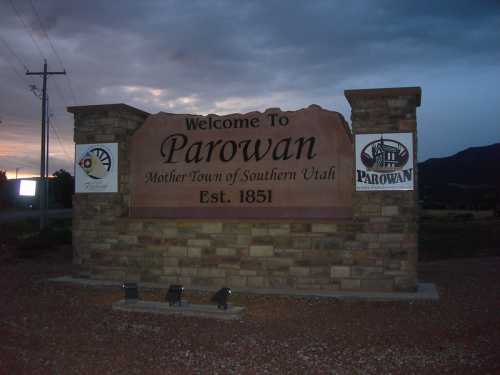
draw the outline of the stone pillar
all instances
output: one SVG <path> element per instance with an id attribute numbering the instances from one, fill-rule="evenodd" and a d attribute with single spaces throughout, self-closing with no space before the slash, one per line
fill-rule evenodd
<path id="1" fill-rule="evenodd" d="M 85 277 L 96 277 L 96 270 L 106 268 L 106 273 L 101 277 L 110 278 L 123 278 L 124 269 L 112 268 L 108 253 L 110 248 L 120 239 L 115 222 L 118 217 L 128 215 L 129 199 L 129 161 L 128 157 L 129 137 L 145 120 L 150 114 L 125 104 L 110 104 L 108 105 L 96 105 L 68 107 L 67 111 L 74 114 L 74 143 L 79 144 L 108 143 L 118 143 L 118 193 L 81 193 L 73 195 L 73 243 L 74 263 L 79 265 L 78 276 Z"/>
<path id="2" fill-rule="evenodd" d="M 409 291 L 415 290 L 417 285 L 418 240 L 417 235 L 418 208 L 417 203 L 417 134 L 416 109 L 420 104 L 422 90 L 418 87 L 346 90 L 345 95 L 352 108 L 351 116 L 353 135 L 367 133 L 385 133 L 412 132 L 414 141 L 414 191 L 355 191 L 353 202 L 354 220 L 362 225 L 363 229 L 355 235 L 360 248 L 368 254 L 358 269 L 362 289 Z M 370 279 L 370 272 L 379 274 Z M 354 273 L 355 265 L 351 271 Z"/>

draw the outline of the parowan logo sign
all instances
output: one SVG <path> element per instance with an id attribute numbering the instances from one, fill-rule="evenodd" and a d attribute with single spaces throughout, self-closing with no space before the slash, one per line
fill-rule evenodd
<path id="1" fill-rule="evenodd" d="M 371 190 L 413 190 L 414 181 L 413 160 L 413 138 L 412 133 L 392 133 L 388 134 L 362 134 L 356 135 L 356 191 Z"/>
<path id="2" fill-rule="evenodd" d="M 90 144 L 76 145 L 75 166 L 75 192 L 80 193 L 109 192 L 117 192 L 117 143 L 110 143 L 108 144 Z"/>
<path id="3" fill-rule="evenodd" d="M 382 172 L 393 172 L 402 169 L 407 164 L 409 155 L 406 147 L 400 142 L 390 139 L 384 139 L 383 136 L 378 140 L 371 142 L 364 147 L 361 152 L 361 161 L 369 171 Z"/>

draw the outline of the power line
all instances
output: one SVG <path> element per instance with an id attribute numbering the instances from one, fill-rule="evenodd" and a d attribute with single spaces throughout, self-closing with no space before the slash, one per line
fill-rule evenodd
<path id="1" fill-rule="evenodd" d="M 9 52 L 19 63 L 24 69 L 26 71 L 28 70 L 26 65 L 16 52 L 12 49 L 6 40 L 0 35 L 0 39 L 4 45 L 5 47 Z M 14 71 L 17 76 L 25 83 L 26 76 L 24 76 L 20 73 L 19 72 L 15 65 L 8 61 L 9 64 Z M 31 79 L 31 82 L 34 83 L 34 79 Z"/>
<path id="2" fill-rule="evenodd" d="M 10 46 L 4 38 L 0 35 L 0 38 L 4 44 L 6 48 L 14 57 L 24 69 L 26 71 L 28 70 L 27 66 L 19 56 Z"/>
<path id="3" fill-rule="evenodd" d="M 41 31 L 42 31 L 47 39 L 52 50 L 62 68 L 64 69 L 64 65 L 51 40 L 43 24 L 40 16 L 37 10 L 32 1 L 32 0 L 29 1 L 29 2 L 32 9 L 37 19 L 40 26 Z"/>
<path id="4" fill-rule="evenodd" d="M 12 0 L 8 0 L 17 18 L 23 27 L 30 37 L 33 43 L 37 49 L 41 57 L 45 60 L 47 60 L 45 55 L 42 50 L 39 44 L 36 40 L 33 34 L 33 28 L 29 27 L 20 13 L 14 4 Z M 55 83 L 57 93 L 65 104 L 67 106 L 69 106 L 68 102 L 64 93 L 59 86 Z"/>
<path id="5" fill-rule="evenodd" d="M 50 122 L 50 127 L 53 131 L 53 132 L 56 136 L 56 138 L 61 149 L 66 157 L 70 160 L 73 158 L 67 151 L 63 144 L 61 139 L 59 135 L 56 127 L 51 123 Z"/>
<path id="6" fill-rule="evenodd" d="M 67 158 L 71 160 L 72 158 L 69 154 L 64 146 L 60 137 L 58 133 L 58 131 L 53 121 L 49 123 L 49 125 L 55 135 L 59 145 L 61 149 Z M 49 106 L 49 117 L 50 115 L 50 104 Z"/>
<path id="7" fill-rule="evenodd" d="M 22 75 L 13 64 L 9 62 L 9 65 L 14 72 L 23 83 L 24 84 L 26 83 L 24 75 L 23 77 Z"/>
<path id="8" fill-rule="evenodd" d="M 75 91 L 74 91 L 72 83 L 69 77 L 69 75 L 66 75 L 67 79 L 67 82 L 73 97 L 74 104 L 76 105 L 78 104 L 76 94 L 75 96 Z"/>
<path id="9" fill-rule="evenodd" d="M 17 18 L 20 22 L 29 35 L 33 43 L 36 47 L 40 55 L 43 59 L 47 59 L 46 58 L 38 43 L 37 42 L 34 37 L 33 34 L 21 15 L 18 11 L 14 4 L 12 0 L 8 0 Z"/>
<path id="10" fill-rule="evenodd" d="M 54 86 L 58 95 L 62 100 L 67 108 L 68 106 L 69 108 L 69 103 L 61 88 L 55 80 L 53 80 Z"/>
<path id="11" fill-rule="evenodd" d="M 48 33 L 48 30 L 43 23 L 39 13 L 34 4 L 32 0 L 28 0 L 41 28 L 50 46 L 53 53 L 56 57 L 63 70 L 66 70 L 64 64 L 51 39 Z M 65 75 L 73 100 L 75 105 L 77 102 L 75 93 L 73 89 L 69 75 Z"/>

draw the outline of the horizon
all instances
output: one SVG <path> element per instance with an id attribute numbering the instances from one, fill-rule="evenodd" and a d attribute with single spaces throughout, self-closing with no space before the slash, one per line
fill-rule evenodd
<path id="1" fill-rule="evenodd" d="M 209 3 L 176 1 L 169 3 L 123 1 L 118 8 L 111 3 L 50 0 L 20 0 L 0 4 L 0 78 L 0 168 L 10 176 L 33 176 L 39 175 L 40 151 L 40 101 L 30 90 L 29 85 L 42 86 L 39 76 L 25 76 L 23 70 L 40 71 L 46 56 L 50 71 L 67 70 L 67 76 L 51 76 L 48 80 L 52 127 L 50 131 L 50 175 L 59 168 L 74 172 L 73 116 L 66 111 L 66 107 L 108 103 L 124 103 L 151 113 L 162 111 L 174 113 L 217 114 L 241 113 L 275 107 L 285 110 L 296 110 L 314 104 L 341 113 L 350 125 L 350 107 L 342 92 L 350 89 L 384 87 L 418 86 L 422 87 L 422 105 L 417 109 L 418 161 L 450 156 L 470 147 L 479 147 L 500 142 L 498 127 L 500 94 L 496 88 L 500 83 L 500 46 L 497 42 L 500 25 L 500 4 L 494 0 L 472 3 L 465 0 L 411 3 L 386 0 L 375 3 L 366 0 L 348 4 L 341 2 L 268 2 L 237 3 L 221 0 Z"/>
<path id="2" fill-rule="evenodd" d="M 436 159 L 452 157 L 460 153 L 468 150 L 474 148 L 481 148 L 493 146 L 498 145 L 500 145 L 500 142 L 495 142 L 495 143 L 479 146 L 471 146 L 464 149 L 456 152 L 452 154 L 439 157 L 429 158 L 425 160 L 420 161 L 416 161 L 420 164 L 426 162 L 433 159 Z M 18 174 L 18 178 L 17 179 L 39 178 L 39 174 L 37 175 L 24 175 Z M 74 173 L 71 172 L 73 171 L 63 169 L 67 172 L 69 172 L 74 178 Z M 15 180 L 15 177 L 9 177 L 7 172 L 7 178 L 10 180 Z M 49 178 L 53 178 L 52 173 L 49 177 Z"/>

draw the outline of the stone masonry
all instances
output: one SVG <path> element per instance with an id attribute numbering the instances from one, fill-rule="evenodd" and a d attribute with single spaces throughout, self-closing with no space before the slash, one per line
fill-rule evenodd
<path id="1" fill-rule="evenodd" d="M 74 261 L 78 269 L 76 276 L 97 279 L 177 283 L 187 286 L 219 287 L 224 285 L 235 288 L 285 288 L 334 290 L 410 291 L 416 288 L 417 240 L 417 191 L 354 192 L 354 170 L 353 173 L 354 214 L 352 219 L 339 221 L 294 220 L 208 220 L 139 219 L 129 217 L 129 140 L 134 131 L 141 126 L 149 114 L 124 104 L 68 107 L 75 118 L 75 130 L 74 139 L 77 144 L 118 142 L 119 153 L 118 157 L 119 193 L 75 194 L 73 200 L 73 235 Z M 352 129 L 354 134 L 386 132 L 414 132 L 416 141 L 416 107 L 420 105 L 420 88 L 401 88 L 397 89 L 352 90 L 344 92 L 352 108 Z"/>
<path id="2" fill-rule="evenodd" d="M 348 90 L 344 92 L 352 108 L 351 117 L 353 134 L 412 132 L 414 136 L 414 164 L 415 178 L 413 191 L 401 191 L 355 192 L 353 201 L 354 207 L 354 219 L 362 228 L 356 235 L 360 253 L 365 253 L 366 259 L 358 277 L 360 281 L 350 281 L 358 284 L 364 290 L 367 283 L 374 289 L 414 290 L 417 280 L 417 262 L 418 258 L 417 227 L 417 185 L 417 139 L 416 108 L 420 106 L 421 89 L 417 87 L 399 88 L 356 90 Z M 375 260 L 375 269 L 383 270 L 375 280 L 370 280 L 371 269 L 368 259 Z M 351 266 L 352 278 L 356 266 Z"/>

